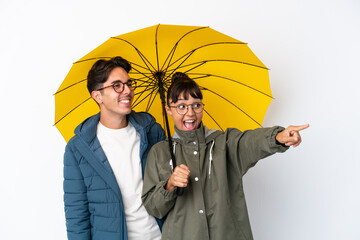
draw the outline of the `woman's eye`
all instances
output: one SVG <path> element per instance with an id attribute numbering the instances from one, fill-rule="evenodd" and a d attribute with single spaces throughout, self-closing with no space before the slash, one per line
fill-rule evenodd
<path id="1" fill-rule="evenodd" d="M 193 104 L 193 107 L 196 108 L 200 108 L 201 106 L 201 104 L 200 103 L 197 103 Z"/>

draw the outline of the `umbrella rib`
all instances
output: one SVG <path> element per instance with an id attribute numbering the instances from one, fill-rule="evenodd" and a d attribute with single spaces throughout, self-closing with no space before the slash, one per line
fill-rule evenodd
<path id="1" fill-rule="evenodd" d="M 140 57 L 149 70 L 150 71 L 151 71 L 149 65 L 148 67 L 148 63 L 154 71 L 156 70 L 154 66 L 151 63 L 140 50 L 133 45 L 133 44 L 126 40 L 122 38 L 115 37 L 111 37 L 114 39 L 126 42 L 128 44 L 133 47 Z"/>
<path id="2" fill-rule="evenodd" d="M 216 120 L 212 117 L 210 113 L 204 109 L 202 110 L 206 112 L 206 113 L 215 123 L 223 132 L 224 130 L 223 129 Z"/>
<path id="3" fill-rule="evenodd" d="M 133 104 L 136 104 L 137 102 L 145 92 L 152 90 L 153 89 L 147 89 L 150 88 L 150 84 L 149 86 L 146 86 L 144 90 L 136 93 L 135 95 L 139 95 L 133 102 Z M 144 97 L 144 99 L 148 97 L 151 93 L 148 94 L 148 95 Z M 154 88 L 153 85 L 152 88 Z"/>
<path id="4" fill-rule="evenodd" d="M 159 63 L 158 48 L 158 44 L 157 40 L 158 36 L 158 31 L 160 24 L 158 24 L 156 28 L 155 35 L 155 42 L 156 52 L 157 68 L 158 73 L 159 71 Z"/>
<path id="5" fill-rule="evenodd" d="M 195 67 L 196 68 L 202 65 L 210 62 L 229 62 L 241 64 L 248 65 L 253 67 L 262 68 L 260 69 L 271 70 L 266 67 L 260 66 L 255 64 L 244 62 L 234 60 L 222 59 L 215 59 L 211 60 L 206 60 L 198 62 L 191 63 L 183 66 L 179 65 L 179 66 L 175 68 L 177 69 L 192 66 L 190 65 L 202 64 Z M 186 71 L 189 72 L 189 70 Z"/>
<path id="6" fill-rule="evenodd" d="M 152 93 L 150 93 L 141 99 L 139 102 L 132 106 L 134 108 L 142 102 L 149 96 L 152 95 L 153 91 L 154 93 L 155 88 L 150 92 Z M 141 97 L 137 98 L 138 99 Z"/>
<path id="7" fill-rule="evenodd" d="M 190 31 L 189 31 L 179 38 L 179 39 L 174 45 L 172 49 L 169 53 L 161 68 L 162 71 L 165 65 L 169 58 L 169 61 L 167 67 L 164 69 L 168 69 L 168 68 L 170 64 L 174 54 L 175 54 L 176 49 L 180 41 L 188 35 L 196 31 L 201 30 L 208 28 L 210 27 L 201 27 L 194 29 Z"/>
<path id="8" fill-rule="evenodd" d="M 151 78 L 150 76 L 148 76 L 144 73 L 137 69 L 133 67 L 131 68 L 134 70 L 139 74 L 143 75 L 144 77 L 150 80 L 152 81 L 150 82 L 154 82 L 154 78 L 153 80 L 152 75 L 153 77 L 152 73 L 150 69 L 146 69 L 149 70 L 149 74 L 151 74 Z M 132 74 L 136 74 L 137 73 L 132 73 Z"/>
<path id="9" fill-rule="evenodd" d="M 179 59 L 181 59 L 190 54 L 190 55 L 196 51 L 202 48 L 203 48 L 215 45 L 224 44 L 224 45 L 227 44 L 235 44 L 244 45 L 242 44 L 246 45 L 247 44 L 242 42 L 238 41 L 240 42 L 218 42 L 206 44 L 198 47 L 191 50 L 187 53 L 180 57 L 171 64 L 170 63 L 169 67 L 176 63 L 177 62 L 181 60 Z"/>
<path id="10" fill-rule="evenodd" d="M 221 76 L 210 74 L 193 73 L 187 73 L 190 75 L 202 75 L 204 76 L 195 77 L 191 79 L 199 79 L 209 77 L 214 77 L 221 78 L 226 80 L 231 81 L 244 86 L 248 88 L 258 92 L 272 99 L 274 99 L 273 97 L 255 88 L 243 83 L 230 78 L 228 78 Z"/>
<path id="11" fill-rule="evenodd" d="M 202 87 L 203 90 L 206 90 L 214 94 L 223 99 L 232 105 L 239 110 L 249 118 L 261 127 L 263 126 L 253 118 L 243 110 L 236 105 L 226 98 L 215 92 L 207 88 Z"/>
<path id="12" fill-rule="evenodd" d="M 182 64 L 190 57 L 192 53 L 188 55 L 179 66 L 173 69 L 172 72 L 170 69 L 171 73 L 170 72 L 164 80 L 167 80 L 169 76 L 171 76 L 181 65 Z M 168 71 L 168 69 L 165 70 Z"/>
<path id="13" fill-rule="evenodd" d="M 154 89 L 151 94 L 152 96 L 150 96 L 149 100 L 147 105 L 146 112 L 148 112 L 153 104 L 154 101 L 156 97 L 157 92 L 156 94 L 155 92 L 154 96 L 153 94 L 155 90 L 156 89 Z"/>
<path id="14" fill-rule="evenodd" d="M 86 102 L 92 98 L 90 97 L 88 98 L 74 108 L 67 113 L 60 119 L 57 121 L 56 121 L 54 125 L 58 124 L 60 121 L 61 121 L 72 112 L 78 108 L 79 107 Z"/>
<path id="15" fill-rule="evenodd" d="M 62 89 L 57 91 L 54 95 L 55 95 L 65 90 L 78 84 L 87 80 L 88 79 L 84 79 L 82 80 L 77 82 L 66 87 Z"/>
<path id="16" fill-rule="evenodd" d="M 82 63 L 84 62 L 99 59 L 97 60 L 106 59 L 110 59 L 113 57 L 97 57 L 95 58 L 90 58 L 78 61 L 73 63 L 73 65 L 75 64 Z M 134 69 L 134 65 L 149 71 L 150 73 L 151 71 L 151 70 L 148 66 L 146 67 L 140 65 L 134 62 L 128 61 L 131 64 L 132 68 L 133 69 Z M 140 73 L 141 73 L 138 69 L 137 71 Z"/>
<path id="17" fill-rule="evenodd" d="M 151 71 L 152 70 L 147 67 L 142 66 L 134 62 L 128 61 L 131 65 L 133 69 L 133 67 L 134 65 L 145 70 L 148 70 L 150 73 Z"/>

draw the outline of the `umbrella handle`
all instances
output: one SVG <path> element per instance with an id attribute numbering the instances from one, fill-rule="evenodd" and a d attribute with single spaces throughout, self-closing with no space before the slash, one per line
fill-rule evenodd
<path id="1" fill-rule="evenodd" d="M 180 187 L 178 187 L 176 191 L 177 196 L 182 196 L 184 192 L 184 188 Z"/>
<path id="2" fill-rule="evenodd" d="M 171 137 L 168 119 L 165 109 L 165 93 L 164 95 L 165 90 L 161 81 L 158 82 L 162 84 L 159 84 L 159 91 L 162 104 L 163 116 L 165 117 L 165 121 L 166 129 L 168 137 L 169 149 L 174 168 L 178 165 L 176 165 L 176 160 L 173 151 L 172 139 Z M 177 188 L 176 192 L 177 196 L 182 196 L 184 192 L 184 188 L 178 187 Z"/>

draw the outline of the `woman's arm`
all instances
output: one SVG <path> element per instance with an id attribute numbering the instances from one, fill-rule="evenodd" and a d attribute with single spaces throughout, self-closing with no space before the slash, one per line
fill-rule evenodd
<path id="1" fill-rule="evenodd" d="M 164 159 L 159 156 L 157 156 L 156 149 L 159 145 L 155 145 L 149 152 L 145 169 L 144 182 L 143 186 L 142 199 L 144 206 L 150 215 L 154 216 L 160 219 L 166 216 L 175 203 L 176 197 L 176 189 L 170 191 L 165 189 L 166 185 L 171 174 L 171 168 L 169 164 L 162 166 L 156 162 Z M 164 178 L 160 177 L 160 170 L 164 173 L 168 173 L 168 177 Z M 164 166 L 168 166 L 168 169 L 163 169 Z"/>

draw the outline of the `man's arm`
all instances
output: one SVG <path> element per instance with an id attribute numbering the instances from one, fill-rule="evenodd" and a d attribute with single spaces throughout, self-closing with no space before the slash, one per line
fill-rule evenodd
<path id="1" fill-rule="evenodd" d="M 71 148 L 68 143 L 65 150 L 64 159 L 64 180 L 63 184 L 64 194 L 64 200 L 66 221 L 67 235 L 69 240 L 91 240 L 90 223 L 90 214 L 88 208 L 87 189 L 84 183 L 83 175 L 80 170 L 78 162 Z"/>

